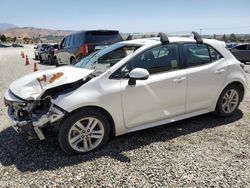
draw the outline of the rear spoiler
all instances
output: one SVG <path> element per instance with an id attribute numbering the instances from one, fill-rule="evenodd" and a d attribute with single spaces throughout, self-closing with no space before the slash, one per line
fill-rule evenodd
<path id="1" fill-rule="evenodd" d="M 92 31 L 86 31 L 86 34 L 103 35 L 112 35 L 119 34 L 119 31 L 115 30 L 94 30 Z"/>

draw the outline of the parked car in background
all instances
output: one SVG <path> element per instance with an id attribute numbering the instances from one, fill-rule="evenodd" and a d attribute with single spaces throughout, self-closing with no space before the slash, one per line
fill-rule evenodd
<path id="1" fill-rule="evenodd" d="M 232 43 L 228 43 L 226 44 L 226 48 L 228 48 L 229 49 L 234 47 L 238 45 L 239 44 L 234 42 Z"/>
<path id="2" fill-rule="evenodd" d="M 112 30 L 90 30 L 88 31 L 82 31 L 71 34 L 65 37 L 62 41 L 60 45 L 59 49 L 55 54 L 56 59 L 58 65 L 67 64 L 72 64 L 78 61 L 84 57 L 88 55 L 97 50 L 99 50 L 114 43 L 119 42 L 123 40 L 121 36 L 118 31 Z"/>
<path id="3" fill-rule="evenodd" d="M 49 45 L 43 49 L 45 50 L 41 52 L 40 58 L 40 62 L 43 63 L 53 64 L 55 63 L 55 59 L 54 55 L 56 50 L 58 50 L 59 46 L 58 44 L 53 44 L 55 45 Z"/>
<path id="4" fill-rule="evenodd" d="M 48 46 L 48 44 L 38 44 L 35 48 L 34 46 L 35 52 L 34 51 L 35 57 L 35 59 L 38 60 L 40 59 L 40 55 L 42 51 L 43 51 L 46 46 Z"/>
<path id="5" fill-rule="evenodd" d="M 14 43 L 10 46 L 15 47 L 19 47 L 23 48 L 23 45 L 16 43 Z"/>
<path id="6" fill-rule="evenodd" d="M 91 54 L 72 66 L 65 66 L 43 71 L 39 71 L 25 76 L 13 82 L 5 93 L 5 103 L 8 107 L 9 116 L 15 123 L 13 128 L 21 133 L 34 134 L 41 140 L 45 139 L 43 128 L 59 128 L 58 138 L 61 148 L 68 154 L 85 153 L 95 150 L 105 145 L 111 136 L 116 136 L 160 125 L 211 112 L 224 117 L 233 115 L 244 97 L 247 86 L 247 82 L 244 67 L 223 45 L 220 41 L 208 39 L 202 39 L 196 35 L 195 39 L 179 37 L 172 37 L 168 38 L 163 33 L 160 38 L 130 40 L 117 43 Z"/>
<path id="7" fill-rule="evenodd" d="M 8 47 L 10 47 L 4 44 L 0 43 L 0 47 L 4 48 Z"/>
<path id="8" fill-rule="evenodd" d="M 229 49 L 234 56 L 240 61 L 243 63 L 250 62 L 250 44 L 241 44 Z"/>

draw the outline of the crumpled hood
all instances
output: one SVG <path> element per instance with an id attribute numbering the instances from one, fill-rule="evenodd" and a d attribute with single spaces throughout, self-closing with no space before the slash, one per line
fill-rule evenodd
<path id="1" fill-rule="evenodd" d="M 93 72 L 95 70 L 91 70 L 85 69 L 69 66 L 62 66 L 64 67 L 60 67 L 48 70 L 42 71 L 38 71 L 27 75 L 18 79 L 12 83 L 10 85 L 10 89 L 12 93 L 21 98 L 27 100 L 34 100 L 39 99 L 46 90 L 52 88 L 65 84 L 74 82 L 84 78 Z"/>

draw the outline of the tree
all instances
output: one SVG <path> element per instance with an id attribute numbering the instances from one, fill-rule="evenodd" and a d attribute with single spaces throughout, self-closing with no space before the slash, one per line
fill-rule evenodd
<path id="1" fill-rule="evenodd" d="M 213 36 L 213 39 L 217 39 L 215 38 L 217 37 L 215 33 Z"/>
<path id="2" fill-rule="evenodd" d="M 30 38 L 26 37 L 23 38 L 24 42 L 24 43 L 29 44 Z"/>
<path id="3" fill-rule="evenodd" d="M 223 36 L 223 41 L 225 41 L 226 43 L 227 39 L 227 38 L 225 34 Z"/>
<path id="4" fill-rule="evenodd" d="M 5 35 L 1 35 L 0 38 L 1 41 L 6 42 L 6 36 Z"/>
<path id="5" fill-rule="evenodd" d="M 235 34 L 233 33 L 232 33 L 229 38 L 230 38 L 231 43 L 232 42 L 236 42 L 237 39 Z"/>
<path id="6" fill-rule="evenodd" d="M 15 37 L 14 36 L 12 40 L 14 41 L 12 42 L 16 42 L 17 38 L 16 36 Z"/>

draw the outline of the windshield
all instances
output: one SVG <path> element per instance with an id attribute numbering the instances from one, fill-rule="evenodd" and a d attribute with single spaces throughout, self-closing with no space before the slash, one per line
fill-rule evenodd
<path id="1" fill-rule="evenodd" d="M 91 54 L 87 56 L 74 65 L 76 67 L 88 69 L 94 69 L 94 66 L 97 60 L 98 55 L 96 55 L 100 52 L 99 51 L 95 51 L 97 52 L 94 52 Z"/>
<path id="2" fill-rule="evenodd" d="M 113 45 L 112 45 L 101 50 L 95 52 L 87 56 L 74 65 L 76 67 L 88 69 L 94 69 L 96 73 L 103 73 L 122 59 L 129 55 L 133 53 L 139 48 L 142 46 L 140 45 L 128 44 L 122 43 L 118 43 Z"/>

